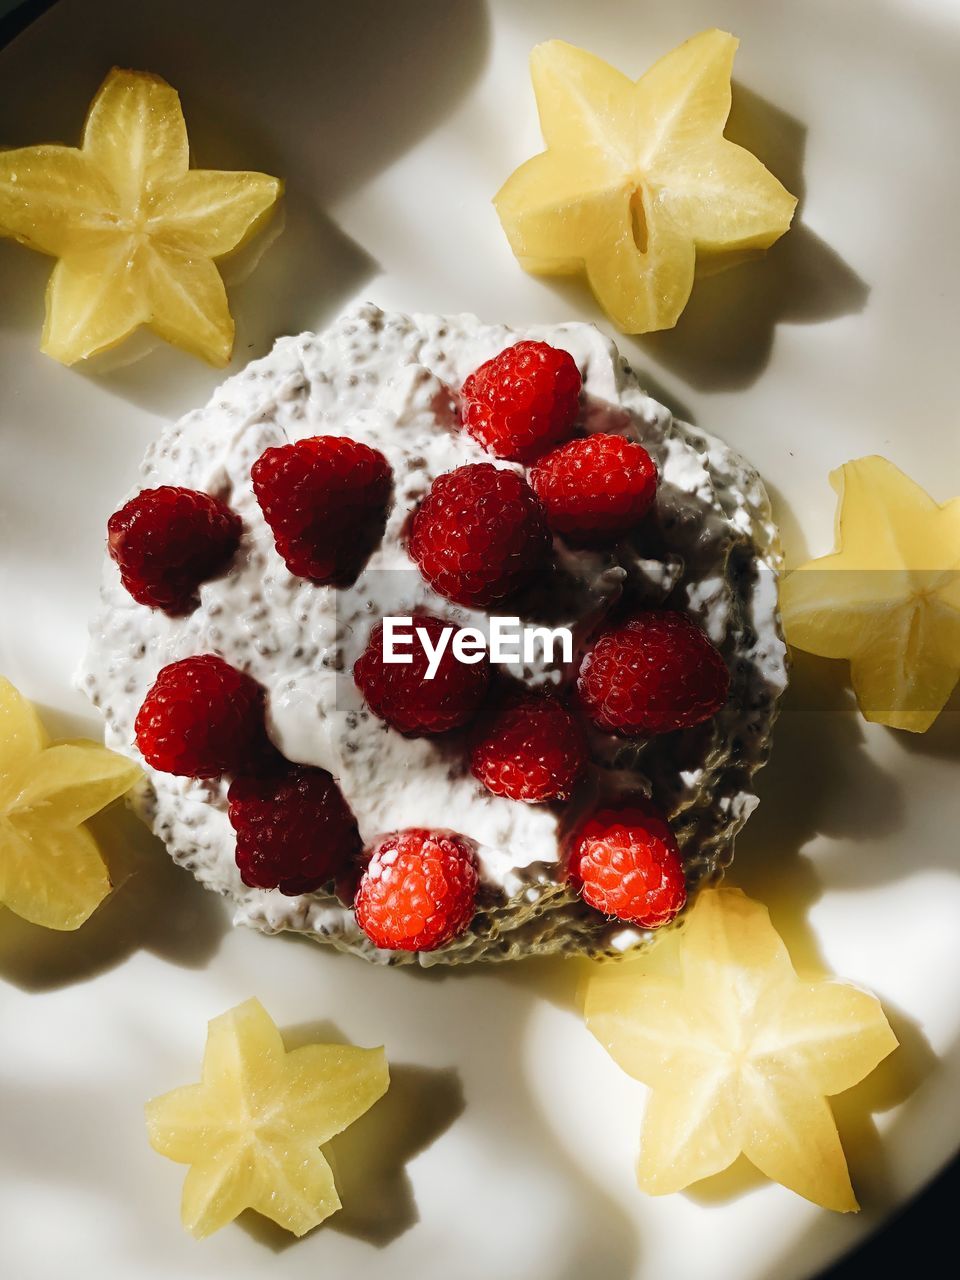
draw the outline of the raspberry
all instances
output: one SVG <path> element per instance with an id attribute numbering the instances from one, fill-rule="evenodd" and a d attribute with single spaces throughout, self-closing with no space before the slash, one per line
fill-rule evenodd
<path id="1" fill-rule="evenodd" d="M 426 680 L 428 661 L 426 650 L 414 631 L 413 644 L 397 650 L 413 659 L 407 664 L 385 663 L 383 657 L 383 627 L 381 622 L 373 629 L 366 648 L 354 666 L 354 680 L 372 711 L 398 731 L 408 736 L 439 734 L 463 725 L 473 717 L 484 698 L 489 680 L 489 664 L 485 654 L 477 664 L 463 663 L 454 656 L 450 639 L 432 679 Z M 413 619 L 414 628 L 424 628 L 434 649 L 443 631 L 456 629 L 455 625 L 431 615 L 416 615 Z"/>
<path id="2" fill-rule="evenodd" d="M 647 512 L 656 497 L 657 470 L 647 451 L 640 445 L 618 435 L 596 434 L 566 443 L 542 458 L 531 471 L 530 483 L 546 509 L 551 528 L 572 542 L 587 545 L 611 542 L 628 533 Z"/>
<path id="3" fill-rule="evenodd" d="M 228 792 L 228 818 L 237 834 L 235 859 L 244 884 L 252 888 L 273 889 L 290 896 L 312 892 L 339 874 L 359 853 L 362 846 L 354 816 L 330 774 L 322 769 L 290 764 L 277 773 L 240 777 L 233 781 Z"/>
<path id="4" fill-rule="evenodd" d="M 722 657 L 698 626 L 683 613 L 665 610 L 639 612 L 624 624 L 602 633 L 582 660 L 578 681 L 578 695 L 588 716 L 598 727 L 624 735 L 655 735 L 695 726 L 713 716 L 727 701 L 730 677 Z"/>
<path id="5" fill-rule="evenodd" d="M 380 948 L 410 951 L 431 951 L 449 942 L 467 928 L 474 913 L 479 878 L 474 853 L 465 839 L 451 832 L 411 828 L 385 837 L 372 850 L 355 899 L 356 918 L 362 930 Z"/>
<path id="6" fill-rule="evenodd" d="M 471 772 L 493 794 L 531 803 L 567 798 L 586 766 L 587 748 L 582 728 L 555 694 L 529 692 L 509 696 L 491 716 L 484 719 L 473 739 L 470 761 Z"/>
<path id="7" fill-rule="evenodd" d="M 351 586 L 382 537 L 392 486 L 392 470 L 382 453 L 348 437 L 321 436 L 266 450 L 254 464 L 251 473 L 256 497 L 275 538 L 276 547 L 291 573 L 322 585 Z"/>
<path id="8" fill-rule="evenodd" d="M 264 696 L 261 685 L 214 654 L 205 654 L 173 662 L 161 669 L 135 720 L 136 743 L 148 764 L 162 772 L 197 778 L 216 778 L 223 773 L 238 773 L 269 756 L 271 750 L 264 729 Z"/>
<path id="9" fill-rule="evenodd" d="M 482 365 L 466 379 L 462 387 L 463 421 L 468 431 L 487 451 L 500 458 L 529 463 L 541 453 L 570 436 L 578 411 L 582 379 L 577 365 L 568 352 L 537 341 L 521 341 Z"/>
<path id="10" fill-rule="evenodd" d="M 527 584 L 546 564 L 551 544 L 542 505 L 521 475 L 489 464 L 468 464 L 436 478 L 413 518 L 408 550 L 427 582 L 440 594 L 459 604 L 484 607 L 499 602 Z"/>
<path id="11" fill-rule="evenodd" d="M 679 848 L 667 822 L 649 805 L 633 804 L 626 807 L 598 810 L 577 829 L 572 839 L 569 872 L 584 901 L 603 913 L 648 929 L 658 928 L 672 919 L 681 910 L 686 898 L 685 881 Z"/>
<path id="12" fill-rule="evenodd" d="M 222 502 L 205 493 L 182 487 L 165 486 L 140 492 L 111 516 L 108 522 L 108 551 L 119 568 L 123 585 L 136 602 L 175 614 L 187 613 L 197 602 L 197 587 L 223 570 L 236 552 L 242 529 L 241 519 Z"/>

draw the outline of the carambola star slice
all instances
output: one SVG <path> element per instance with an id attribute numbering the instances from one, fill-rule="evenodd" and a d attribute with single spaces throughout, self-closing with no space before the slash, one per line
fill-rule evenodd
<path id="1" fill-rule="evenodd" d="M 48 286 L 42 350 L 67 366 L 113 347 L 143 324 L 163 338 L 219 367 L 229 362 L 235 333 L 223 281 L 214 262 L 240 248 L 266 220 L 282 192 L 282 183 L 267 174 L 190 169 L 187 131 L 177 91 L 160 78 L 147 73 L 113 69 L 91 105 L 80 148 L 45 144 L 0 153 L 0 234 L 58 259 Z"/>
<path id="2" fill-rule="evenodd" d="M 929 729 L 960 679 L 960 496 L 941 505 L 887 459 L 873 455 L 847 463 L 829 477 L 839 496 L 835 552 L 803 564 L 783 581 L 781 601 L 786 636 L 790 645 L 823 657 L 849 660 L 853 687 L 862 713 L 869 720 L 916 733 Z"/>
<path id="3" fill-rule="evenodd" d="M 513 251 L 526 270 L 546 274 L 584 272 L 599 302 L 624 332 L 641 333 L 673 327 L 687 302 L 698 266 L 714 269 L 768 247 L 788 230 L 797 201 L 754 155 L 722 136 L 731 104 L 731 71 L 738 40 L 717 29 L 702 32 L 663 57 L 636 82 L 596 56 L 556 39 L 535 47 L 531 56 L 531 72 L 546 150 L 521 165 L 504 184 L 494 202 Z"/>
<path id="4" fill-rule="evenodd" d="M 877 998 L 853 985 L 833 980 L 800 980 L 765 908 L 734 888 L 703 890 L 687 915 L 685 928 L 657 946 L 675 948 L 676 973 L 632 972 L 610 965 L 588 983 L 585 1012 L 588 1027 L 626 1072 L 650 1087 L 637 1170 L 639 1186 L 654 1196 L 676 1191 L 728 1167 L 742 1152 L 762 1173 L 824 1207 L 846 1212 L 858 1208 L 828 1098 L 856 1085 L 898 1046 Z"/>
<path id="5" fill-rule="evenodd" d="M 0 677 L 0 903 L 32 923 L 59 930 L 78 929 L 110 891 L 110 879 L 93 836 L 84 823 L 130 789 L 141 775 L 138 765 L 94 742 L 76 741 L 52 745 L 32 705 L 6 680 Z"/>
<path id="6" fill-rule="evenodd" d="M 250 1207 L 300 1237 L 341 1207 L 330 1165 L 319 1148 L 369 1109 L 386 1091 L 390 1079 L 383 1048 L 365 1049 L 339 1044 L 312 1044 L 287 1052 L 275 1023 L 257 999 L 250 999 L 210 1021 L 200 1083 L 180 1087 L 146 1104 L 147 1131 L 153 1149 L 175 1161 L 190 1165 L 183 1188 L 181 1216 L 184 1227 L 197 1237 L 207 1237 Z"/>

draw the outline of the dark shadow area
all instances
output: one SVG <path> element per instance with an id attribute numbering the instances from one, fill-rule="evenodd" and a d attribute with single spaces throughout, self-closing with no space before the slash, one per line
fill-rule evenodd
<path id="1" fill-rule="evenodd" d="M 960 1188 L 960 1158 L 941 1174 L 930 1187 L 921 1192 L 897 1214 L 882 1232 L 874 1236 L 854 1254 L 823 1273 L 819 1280 L 874 1280 L 878 1276 L 909 1273 L 917 1267 L 918 1252 L 922 1249 L 925 1256 L 948 1256 L 953 1242 L 952 1232 Z"/>
<path id="2" fill-rule="evenodd" d="M 736 81 L 733 88 L 733 105 L 725 133 L 728 139 L 750 150 L 800 200 L 792 227 L 770 250 L 756 258 L 696 281 L 691 298 L 675 328 L 638 339 L 643 349 L 670 370 L 698 389 L 726 389 L 749 386 L 768 363 L 776 326 L 781 323 L 814 323 L 863 310 L 870 289 L 848 265 L 802 221 L 804 187 L 803 162 L 806 129 L 800 122 Z"/>
<path id="3" fill-rule="evenodd" d="M 401 967 L 394 971 L 396 980 L 434 988 L 425 1006 L 437 1052 L 448 1051 L 470 1064 L 469 1103 L 459 1124 L 468 1128 L 470 1145 L 483 1165 L 494 1164 L 499 1171 L 495 1195 L 512 1202 L 523 1197 L 530 1178 L 541 1178 L 543 1195 L 567 1208 L 550 1229 L 566 1246 L 564 1266 L 550 1273 L 552 1280 L 579 1280 L 588 1275 L 610 1280 L 629 1280 L 637 1274 L 636 1224 L 567 1152 L 547 1119 L 551 1112 L 551 1100 L 542 1093 L 543 1082 L 531 1076 L 528 1061 L 529 1021 L 536 1007 L 527 997 L 534 994 L 580 1020 L 579 998 L 582 981 L 592 962 L 555 957 L 531 958 L 515 962 Z M 436 1011 L 451 1007 L 444 988 L 454 987 L 458 1009 L 462 1003 L 470 1012 L 449 1020 Z M 438 1079 L 433 1087 L 453 1088 Z"/>
<path id="4" fill-rule="evenodd" d="M 480 976 L 491 978 L 543 1000 L 560 1010 L 581 1016 L 583 1004 L 582 996 L 584 983 L 597 964 L 583 957 L 547 956 L 527 956 L 520 960 L 500 961 L 482 961 L 459 965 L 411 966 L 407 971 L 418 981 L 429 983 L 457 983 L 475 979 Z"/>
<path id="5" fill-rule="evenodd" d="M 878 766 L 866 752 L 863 723 L 846 680 L 846 665 L 793 652 L 791 677 L 775 730 L 771 761 L 757 778 L 760 803 L 738 840 L 730 880 L 768 905 L 774 925 L 782 935 L 799 970 L 824 971 L 825 965 L 806 919 L 810 908 L 820 897 L 821 887 L 812 862 L 801 850 L 818 835 L 865 844 L 898 828 L 902 820 L 904 800 L 896 779 Z M 865 848 L 863 857 L 845 856 L 844 864 L 862 885 L 881 883 L 891 877 L 874 850 Z"/>
<path id="6" fill-rule="evenodd" d="M 685 1198 L 705 1207 L 720 1206 L 733 1202 L 742 1196 L 762 1186 L 769 1185 L 769 1181 L 742 1153 L 728 1168 L 689 1187 L 681 1193 Z"/>
<path id="7" fill-rule="evenodd" d="M 433 1069 L 410 1064 L 390 1063 L 390 1085 L 385 1095 L 345 1130 L 322 1148 L 330 1163 L 343 1207 L 322 1225 L 383 1248 L 420 1220 L 406 1164 L 443 1134 L 465 1109 L 461 1079 L 454 1068 Z M 248 1209 L 237 1221 L 251 1237 L 277 1254 L 297 1244 L 297 1238 L 257 1212 Z M 314 1043 L 351 1043 L 336 1026 L 328 1021 L 310 1021 L 282 1031 L 287 1051 Z"/>
<path id="8" fill-rule="evenodd" d="M 784 939 L 800 977 L 829 977 L 829 970 L 808 919 L 822 892 L 814 863 L 802 850 L 819 835 L 858 844 L 831 872 L 831 886 L 837 888 L 837 870 L 850 875 L 851 885 L 861 889 L 911 871 L 912 864 L 892 868 L 878 857 L 876 841 L 901 825 L 905 801 L 897 781 L 868 756 L 862 720 L 848 685 L 845 665 L 794 653 L 791 679 L 775 731 L 771 763 L 758 775 L 759 807 L 741 834 L 728 880 L 768 906 L 773 924 Z M 920 1027 L 884 998 L 884 1009 L 901 1045 L 855 1088 L 830 1099 L 855 1188 L 864 1210 L 880 1210 L 896 1197 L 886 1162 L 886 1145 L 879 1135 L 874 1117 L 904 1102 L 931 1072 L 937 1060 Z M 742 1156 L 728 1169 L 684 1192 L 691 1200 L 707 1205 L 728 1203 L 767 1180 Z"/>
<path id="9" fill-rule="evenodd" d="M 725 135 L 757 156 L 800 201 L 790 230 L 767 251 L 710 274 L 699 274 L 687 305 L 674 328 L 646 335 L 618 336 L 618 343 L 637 372 L 641 384 L 682 418 L 691 422 L 690 414 L 669 390 L 664 390 L 646 374 L 645 359 L 650 357 L 697 390 L 728 390 L 750 386 L 768 363 L 776 326 L 781 323 L 814 323 L 863 310 L 870 290 L 864 281 L 802 221 L 805 126 L 744 86 L 734 83 L 732 109 Z M 563 298 L 570 312 L 589 322 L 608 324 L 582 275 L 543 277 L 544 283 Z"/>
<path id="10" fill-rule="evenodd" d="M 11 11 L 0 17 L 0 49 L 10 42 L 28 26 L 54 4 L 57 0 L 22 0 L 24 2 L 14 6 Z"/>
<path id="11" fill-rule="evenodd" d="M 788 569 L 805 562 L 811 558 L 805 529 L 783 494 L 779 489 L 772 485 L 768 478 L 764 476 L 763 481 L 769 497 L 775 522 L 780 530 L 786 565 Z"/>
<path id="12" fill-rule="evenodd" d="M 960 686 L 958 686 L 930 729 L 923 733 L 913 733 L 892 729 L 887 730 L 904 749 L 912 754 L 951 761 L 960 761 Z M 960 870 L 960 849 L 954 865 Z"/>
<path id="13" fill-rule="evenodd" d="M 889 1145 L 878 1131 L 874 1116 L 892 1109 L 910 1097 L 935 1068 L 938 1058 L 920 1028 L 897 1007 L 884 999 L 884 1010 L 900 1046 L 858 1085 L 830 1100 L 847 1158 L 855 1191 L 862 1208 L 865 1212 L 882 1212 L 897 1200 L 897 1190 L 889 1160 Z"/>
<path id="14" fill-rule="evenodd" d="M 254 0 L 145 0 L 134 6 L 119 0 L 62 0 L 3 54 L 5 100 L 0 115 L 0 140 L 14 146 L 13 124 L 20 126 L 16 146 L 55 141 L 77 144 L 87 105 L 111 65 L 147 69 L 168 79 L 180 92 L 191 140 L 193 163 L 201 167 L 250 168 L 251 151 L 264 152 L 263 160 L 289 161 L 280 177 L 299 171 L 302 185 L 319 202 L 338 199 L 356 189 L 430 132 L 462 97 L 485 63 L 489 42 L 489 18 L 483 0 L 420 0 L 415 22 L 403 8 L 371 0 L 357 0 L 349 6 L 316 5 L 315 0 L 287 0 L 272 8 Z M 57 66 L 57 94 L 27 94 L 39 69 Z"/>
<path id="15" fill-rule="evenodd" d="M 383 1248 L 419 1220 L 412 1187 L 405 1170 L 406 1163 L 438 1139 L 463 1112 L 465 1104 L 460 1078 L 455 1069 L 431 1069 L 410 1064 L 391 1065 L 391 1086 L 379 1104 L 329 1144 L 328 1153 L 333 1166 L 344 1208 L 330 1223 L 333 1229 Z"/>
<path id="16" fill-rule="evenodd" d="M 89 822 L 107 863 L 114 890 L 80 929 L 64 933 L 30 924 L 6 909 L 0 909 L 0 977 L 27 991 L 45 991 L 86 981 L 121 963 L 138 950 L 148 950 L 171 963 L 187 968 L 200 968 L 212 958 L 231 923 L 225 902 L 200 887 L 189 873 L 174 864 L 165 849 L 130 810 L 118 803 Z"/>
<path id="17" fill-rule="evenodd" d="M 578 1017 L 582 1017 L 584 981 L 596 967 L 595 962 L 583 958 L 550 956 L 546 957 L 532 957 L 523 961 L 486 966 L 488 972 L 509 985 L 524 990 L 562 1010 L 572 1012 Z"/>

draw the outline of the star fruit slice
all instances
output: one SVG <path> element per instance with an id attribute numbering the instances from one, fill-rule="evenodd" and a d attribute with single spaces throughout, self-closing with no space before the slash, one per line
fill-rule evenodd
<path id="1" fill-rule="evenodd" d="M 920 733 L 931 726 L 960 678 L 960 497 L 941 505 L 885 458 L 872 456 L 847 463 L 829 477 L 839 496 L 835 553 L 804 563 L 783 581 L 781 602 L 786 636 L 791 645 L 820 656 L 850 660 L 852 684 L 865 719 Z"/>
<path id="2" fill-rule="evenodd" d="M 46 144 L 0 153 L 0 233 L 59 260 L 49 281 L 42 350 L 67 365 L 113 347 L 143 324 L 166 340 L 221 367 L 231 358 L 235 328 L 216 261 L 240 249 L 270 216 L 283 187 L 277 179 L 261 173 L 190 170 L 188 136 L 178 93 L 161 78 L 147 73 L 113 69 L 90 107 L 80 148 Z"/>
<path id="3" fill-rule="evenodd" d="M 645 967 L 602 966 L 586 987 L 586 1025 L 623 1069 L 651 1088 L 643 1123 L 637 1175 L 640 1188 L 653 1196 L 673 1192 L 725 1169 L 742 1153 L 764 1174 L 819 1205 L 843 1212 L 858 1208 L 828 1098 L 855 1085 L 898 1045 L 876 997 L 854 986 L 834 980 L 801 981 L 765 907 L 732 888 L 702 890 L 687 915 L 685 926 L 660 942 Z"/>
<path id="4" fill-rule="evenodd" d="M 0 677 L 0 902 L 28 921 L 56 930 L 73 930 L 82 925 L 111 890 L 109 878 L 94 837 L 83 823 L 126 792 L 140 777 L 140 769 L 129 760 L 93 742 L 79 741 L 51 745 L 33 706 L 6 680 Z"/>
<path id="5" fill-rule="evenodd" d="M 594 55 L 556 39 L 535 47 L 531 56 L 531 74 L 547 150 L 520 165 L 493 200 L 514 254 L 529 272 L 551 274 L 584 271 L 599 302 L 624 332 L 641 333 L 673 327 L 689 299 L 698 262 L 712 271 L 771 246 L 788 228 L 797 202 L 751 153 L 722 137 L 731 104 L 731 71 L 738 40 L 716 28 L 700 33 L 662 58 L 636 82 Z"/>
<path id="6" fill-rule="evenodd" d="M 158 1153 L 191 1166 L 184 1183 L 181 1211 L 183 1226 L 198 1238 L 210 1235 L 250 1207 L 300 1237 L 342 1207 L 330 1166 L 319 1148 L 365 1113 L 388 1089 L 389 1074 L 383 1048 L 365 1049 L 343 1044 L 312 1044 L 287 1052 L 275 1023 L 257 999 L 251 999 L 210 1021 L 200 1083 L 178 1088 L 146 1104 L 148 1139 Z"/>

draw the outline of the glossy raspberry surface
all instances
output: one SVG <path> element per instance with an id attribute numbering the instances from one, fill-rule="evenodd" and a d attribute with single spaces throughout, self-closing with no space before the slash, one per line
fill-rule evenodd
<path id="1" fill-rule="evenodd" d="M 197 778 L 211 778 L 243 772 L 274 758 L 264 727 L 264 695 L 261 685 L 214 654 L 204 654 L 179 660 L 162 668 L 141 706 L 135 721 L 136 743 L 149 766 L 167 773 Z"/>
<path id="2" fill-rule="evenodd" d="M 556 694 L 544 692 L 508 694 L 490 715 L 483 717 L 471 741 L 470 765 L 472 773 L 492 794 L 530 803 L 567 798 L 586 767 L 587 747 L 582 727 Z"/>
<path id="3" fill-rule="evenodd" d="M 527 463 L 571 434 L 578 411 L 582 379 L 576 363 L 570 353 L 543 342 L 526 340 L 513 345 L 482 365 L 465 380 L 461 394 L 464 426 L 480 444 L 496 457 Z"/>
<path id="4" fill-rule="evenodd" d="M 392 471 L 383 453 L 347 436 L 318 436 L 266 450 L 254 464 L 251 473 L 256 497 L 275 538 L 277 550 L 292 573 L 322 585 L 348 586 L 355 580 L 383 535 L 392 487 Z"/>
<path id="5" fill-rule="evenodd" d="M 379 622 L 371 633 L 367 646 L 354 666 L 354 680 L 372 711 L 398 731 L 408 736 L 440 734 L 464 725 L 475 715 L 485 696 L 489 680 L 489 663 L 485 655 L 475 664 L 461 663 L 453 653 L 451 635 L 432 679 L 427 680 L 428 656 L 420 638 L 414 635 L 410 644 L 396 650 L 412 659 L 409 663 L 386 663 L 383 656 L 383 625 Z M 432 615 L 421 614 L 413 616 L 413 628 L 426 630 L 432 647 L 436 648 L 444 631 L 456 631 L 455 625 Z"/>
<path id="6" fill-rule="evenodd" d="M 163 486 L 141 491 L 111 516 L 108 522 L 108 550 L 119 569 L 124 587 L 137 603 L 182 615 L 196 605 L 199 585 L 227 569 L 239 543 L 243 522 L 227 505 L 209 494 L 183 487 Z"/>
<path id="7" fill-rule="evenodd" d="M 478 883 L 476 859 L 469 842 L 451 832 L 412 828 L 387 836 L 372 849 L 355 898 L 356 921 L 374 944 L 381 948 L 408 951 L 429 951 L 448 943 L 466 929 L 474 914 Z"/>
<path id="8" fill-rule="evenodd" d="M 648 610 L 637 613 L 626 622 L 601 633 L 586 654 L 581 665 L 577 686 L 580 702 L 587 715 L 600 728 L 630 736 L 656 735 L 694 726 L 712 717 L 727 701 L 730 677 L 722 657 L 701 629 L 686 614 L 668 610 Z"/>
<path id="9" fill-rule="evenodd" d="M 530 484 L 545 507 L 551 528 L 577 545 L 596 545 L 612 542 L 630 532 L 649 510 L 655 499 L 658 479 L 655 464 L 642 446 L 619 435 L 599 433 L 561 445 L 545 456 L 532 468 Z"/>
<path id="10" fill-rule="evenodd" d="M 291 763 L 275 771 L 235 778 L 228 791 L 228 817 L 236 833 L 236 861 L 244 884 L 254 888 L 277 889 L 288 896 L 312 892 L 337 877 L 360 852 L 361 842 L 354 817 L 331 775 L 325 770 Z"/>
<path id="11" fill-rule="evenodd" d="M 528 583 L 547 565 L 552 547 L 543 507 L 524 478 L 514 471 L 482 463 L 463 466 L 436 478 L 412 521 L 409 550 L 423 577 L 439 594 L 459 604 L 484 607 L 503 601 Z"/>
<path id="12" fill-rule="evenodd" d="M 650 805 L 639 804 L 623 807 L 599 809 L 578 828 L 572 839 L 569 866 L 571 881 L 577 886 L 584 901 L 604 914 L 644 928 L 654 929 L 672 920 L 684 904 L 687 895 L 679 847 L 667 823 Z"/>

